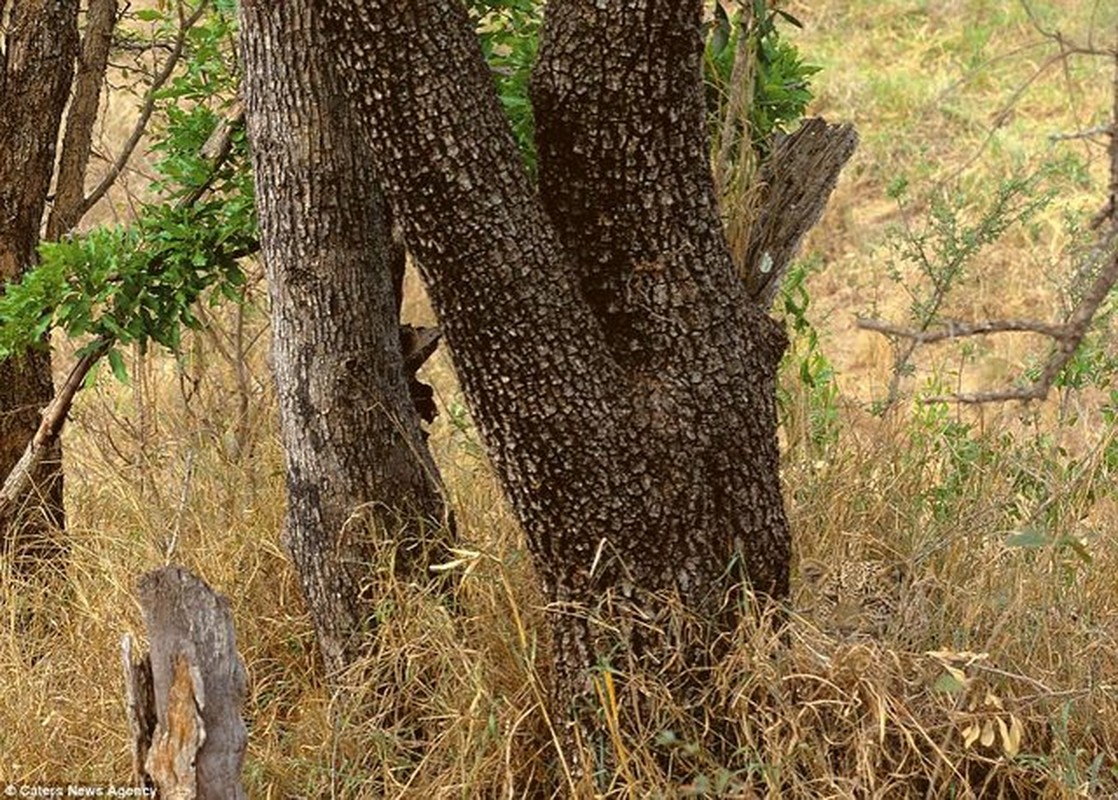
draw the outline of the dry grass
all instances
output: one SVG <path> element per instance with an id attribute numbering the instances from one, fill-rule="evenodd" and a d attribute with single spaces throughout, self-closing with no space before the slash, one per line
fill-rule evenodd
<path id="1" fill-rule="evenodd" d="M 1108 109 L 1109 66 L 1076 62 L 1068 76 L 1046 72 L 991 137 L 992 119 L 1046 55 L 1019 6 L 1010 2 L 884 3 L 858 1 L 789 4 L 808 26 L 800 45 L 827 69 L 819 76 L 818 113 L 857 123 L 864 141 L 809 249 L 826 264 L 809 278 L 813 319 L 842 391 L 831 400 L 787 374 L 784 476 L 799 556 L 828 563 L 862 559 L 900 565 L 906 573 L 882 632 L 834 631 L 810 614 L 793 615 L 785 637 L 748 625 L 706 688 L 709 730 L 674 704 L 656 675 L 599 676 L 604 738 L 592 755 L 614 766 L 579 794 L 615 797 L 1082 797 L 1118 795 L 1118 500 L 1114 494 L 1115 427 L 1102 419 L 1100 392 L 1071 393 L 1040 406 L 966 412 L 908 404 L 879 419 L 863 407 L 884 392 L 890 356 L 882 338 L 854 330 L 852 314 L 871 308 L 900 319 L 907 302 L 902 288 L 885 280 L 886 236 L 898 217 L 883 191 L 902 171 L 920 185 L 948 178 L 976 188 L 1021 160 L 1046 155 L 1048 133 L 1097 125 Z M 129 388 L 105 380 L 83 396 L 66 435 L 72 554 L 65 576 L 24 588 L 5 575 L 0 618 L 0 783 L 105 783 L 126 780 L 129 769 L 118 662 L 120 634 L 142 629 L 133 591 L 137 575 L 170 559 L 188 565 L 231 599 L 250 680 L 250 747 L 245 772 L 250 797 L 537 797 L 568 786 L 543 706 L 546 654 L 540 603 L 522 541 L 490 473 L 443 352 L 428 369 L 443 408 L 431 440 L 452 494 L 467 549 L 456 619 L 414 586 L 382 585 L 381 640 L 344 690 L 332 690 L 319 679 L 311 627 L 279 542 L 283 502 L 282 463 L 262 339 L 236 356 L 232 310 L 215 320 L 216 338 L 199 337 L 183 368 L 161 358 L 137 359 Z M 1050 264 L 1065 242 L 1059 209 L 1050 211 L 1034 237 L 1012 234 L 986 254 L 956 296 L 958 316 L 1054 316 L 1062 276 Z M 949 350 L 922 353 L 914 389 L 930 376 L 976 383 L 1010 380 L 1030 356 L 1044 355 L 1034 339 L 990 342 L 971 363 Z M 1100 153 L 1072 142 L 1047 155 L 1075 154 L 1083 176 L 1060 200 L 1087 209 L 1103 196 Z M 1046 3 L 1082 31 L 1093 3 Z M 408 311 L 417 318 L 430 314 L 414 284 Z M 811 439 L 820 414 L 832 419 L 831 438 Z M 797 583 L 796 607 L 812 606 L 812 588 Z M 247 329 L 264 331 L 262 314 L 250 310 Z M 251 368 L 247 383 L 235 378 L 238 357 Z"/>

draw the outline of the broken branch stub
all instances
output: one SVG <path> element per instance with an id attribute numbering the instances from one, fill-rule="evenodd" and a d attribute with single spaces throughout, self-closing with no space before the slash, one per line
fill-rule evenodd
<path id="1" fill-rule="evenodd" d="M 794 133 L 780 139 L 762 168 L 760 180 L 764 187 L 760 209 L 752 230 L 743 265 L 746 270 L 745 279 L 748 294 L 761 308 L 768 309 L 776 296 L 783 278 L 804 236 L 819 220 L 843 167 L 855 151 L 858 139 L 855 129 L 849 125 L 833 125 L 820 118 L 809 118 Z"/>
<path id="2" fill-rule="evenodd" d="M 201 580 L 182 567 L 169 566 L 145 574 L 139 581 L 140 602 L 152 652 L 137 664 L 131 659 L 131 641 L 126 637 L 124 650 L 129 720 L 133 738 L 133 758 L 138 782 L 157 787 L 160 797 L 183 800 L 234 799 L 246 797 L 240 776 L 248 735 L 240 712 L 246 693 L 245 671 L 237 650 L 229 600 L 215 593 Z"/>

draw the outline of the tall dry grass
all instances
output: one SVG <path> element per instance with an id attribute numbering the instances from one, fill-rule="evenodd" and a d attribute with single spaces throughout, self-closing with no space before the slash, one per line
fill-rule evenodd
<path id="1" fill-rule="evenodd" d="M 24 585 L 5 574 L 0 600 L 0 785 L 126 782 L 129 768 L 118 664 L 120 634 L 142 630 L 133 589 L 137 575 L 171 560 L 187 565 L 230 598 L 249 675 L 247 786 L 251 797 L 544 797 L 563 792 L 610 797 L 1098 797 L 1118 795 L 1118 505 L 1114 490 L 1115 426 L 1103 416 L 1107 390 L 1065 392 L 1041 405 L 964 410 L 904 402 L 883 418 L 865 410 L 888 384 L 889 351 L 882 338 L 855 330 L 852 314 L 869 308 L 902 319 L 906 293 L 886 278 L 888 229 L 899 220 L 884 190 L 902 172 L 920 186 L 949 178 L 966 190 L 1040 155 L 1071 159 L 1066 194 L 1039 222 L 1039 235 L 1012 234 L 987 252 L 955 296 L 957 316 L 1054 316 L 1059 300 L 1063 204 L 1086 210 L 1101 200 L 1103 162 L 1084 142 L 1049 146 L 1048 133 L 1088 127 L 1108 110 L 1109 66 L 1082 60 L 1037 80 L 1000 123 L 1006 103 L 1045 55 L 1020 5 L 972 0 L 939 3 L 828 2 L 788 4 L 809 27 L 796 40 L 825 69 L 818 78 L 817 113 L 857 123 L 863 142 L 807 252 L 825 265 L 807 278 L 820 352 L 835 366 L 837 395 L 798 380 L 804 343 L 791 355 L 784 383 L 784 479 L 799 561 L 899 565 L 904 578 L 884 588 L 891 611 L 874 627 L 870 597 L 849 584 L 850 625 L 830 625 L 821 588 L 798 577 L 786 635 L 747 622 L 706 688 L 708 716 L 678 708 L 657 674 L 598 674 L 603 739 L 587 754 L 610 769 L 573 787 L 553 747 L 556 721 L 545 710 L 547 647 L 541 603 L 523 541 L 499 493 L 443 352 L 427 370 L 442 407 L 430 440 L 453 499 L 463 540 L 456 614 L 419 589 L 378 578 L 380 635 L 374 652 L 339 689 L 321 681 L 310 622 L 278 540 L 284 505 L 282 464 L 266 357 L 267 326 L 262 299 L 215 313 L 211 334 L 194 336 L 184 362 L 136 355 L 129 387 L 104 377 L 81 397 L 66 434 L 71 554 L 65 573 Z M 976 354 L 922 350 L 909 393 L 928 381 L 1005 381 L 1043 351 L 1036 340 L 1021 337 L 981 344 Z M 1081 32 L 1107 10 L 1104 3 L 1047 2 L 1040 12 Z M 420 289 L 412 282 L 408 309 L 413 318 L 430 318 Z"/>

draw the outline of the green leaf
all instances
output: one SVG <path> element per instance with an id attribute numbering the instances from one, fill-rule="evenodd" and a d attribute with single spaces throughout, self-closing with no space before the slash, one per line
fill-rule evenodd
<path id="1" fill-rule="evenodd" d="M 114 348 L 108 352 L 108 360 L 114 376 L 120 382 L 124 384 L 128 384 L 128 375 L 124 360 L 122 355 L 118 349 Z"/>
<path id="2" fill-rule="evenodd" d="M 776 9 L 775 13 L 789 23 L 796 27 L 796 28 L 803 29 L 804 27 L 803 23 L 796 17 L 784 10 Z"/>
<path id="3" fill-rule="evenodd" d="M 1051 538 L 1039 527 L 1031 526 L 1011 534 L 1006 539 L 1006 545 L 1010 547 L 1033 549 L 1037 549 L 1045 547 L 1051 544 Z"/>
<path id="4" fill-rule="evenodd" d="M 1077 538 L 1073 536 L 1064 536 L 1057 540 L 1056 544 L 1071 550 L 1074 555 L 1083 563 L 1088 566 L 1093 563 L 1093 557 L 1082 542 Z"/>
<path id="5" fill-rule="evenodd" d="M 964 684 L 950 672 L 945 671 L 938 677 L 933 686 L 934 690 L 950 694 L 957 694 L 966 688 Z"/>
<path id="6" fill-rule="evenodd" d="M 83 390 L 89 389 L 95 386 L 100 366 L 100 362 L 96 362 L 89 370 L 84 377 L 82 385 Z"/>

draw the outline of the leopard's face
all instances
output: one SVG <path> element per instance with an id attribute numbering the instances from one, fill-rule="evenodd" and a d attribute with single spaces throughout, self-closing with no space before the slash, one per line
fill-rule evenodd
<path id="1" fill-rule="evenodd" d="M 804 614 L 813 618 L 820 628 L 844 636 L 879 636 L 886 631 L 897 612 L 905 573 L 901 565 L 878 561 L 846 560 L 834 565 L 814 559 L 805 559 L 800 566 L 801 583 L 798 606 Z"/>

